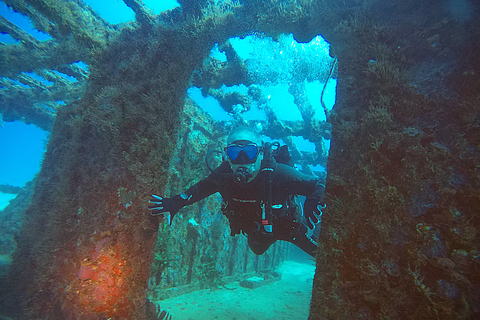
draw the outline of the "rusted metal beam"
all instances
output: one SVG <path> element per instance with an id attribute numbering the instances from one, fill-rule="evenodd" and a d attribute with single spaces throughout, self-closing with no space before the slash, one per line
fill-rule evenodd
<path id="1" fill-rule="evenodd" d="M 49 69 L 53 69 L 59 66 L 82 60 L 88 63 L 89 59 L 89 53 L 86 48 L 78 45 L 75 41 L 71 40 L 60 42 L 51 40 L 40 42 L 34 50 L 33 50 L 22 44 L 13 44 L 0 46 L 0 58 L 2 62 L 0 64 L 0 76 L 14 77 L 19 73 L 23 71 L 30 72 L 40 68 Z"/>
<path id="2" fill-rule="evenodd" d="M 96 23 L 100 23 L 103 24 L 104 28 L 107 29 L 111 27 L 110 23 L 106 20 L 96 11 L 89 6 L 85 1 L 81 0 L 74 0 L 75 3 L 82 8 L 83 8 L 84 12 L 87 12 L 89 16 L 93 17 L 96 21 Z"/>
<path id="3" fill-rule="evenodd" d="M 55 112 L 43 107 L 41 103 L 32 103 L 32 101 L 38 102 L 39 100 L 36 94 L 43 91 L 39 90 L 25 88 L 20 85 L 4 79 L 0 79 L 0 86 L 6 87 L 7 89 L 0 97 L 0 113 L 2 114 L 3 120 L 8 122 L 18 120 L 20 120 L 28 124 L 33 123 L 43 130 L 50 131 L 53 123 Z"/>
<path id="4" fill-rule="evenodd" d="M 43 0 L 29 0 L 28 3 L 36 10 L 45 16 L 49 20 L 57 25 L 59 29 L 59 35 L 54 38 L 73 36 L 76 42 L 92 50 L 102 48 L 106 45 L 105 36 L 110 29 L 103 19 L 101 20 L 95 17 L 91 10 L 85 10 L 85 7 L 75 2 L 69 1 Z"/>
<path id="5" fill-rule="evenodd" d="M 68 64 L 57 67 L 56 70 L 70 76 L 75 78 L 80 81 L 81 80 L 85 80 L 88 76 L 88 71 L 79 66 L 78 64 L 72 63 L 73 64 Z"/>
<path id="6" fill-rule="evenodd" d="M 20 41 L 20 42 L 24 44 L 30 48 L 34 48 L 38 46 L 39 41 L 19 27 L 8 20 L 1 16 L 0 17 L 0 33 L 4 33 L 9 34 L 13 38 Z"/>
<path id="7" fill-rule="evenodd" d="M 144 5 L 143 1 L 139 0 L 124 0 L 124 3 L 129 7 L 135 12 L 136 20 L 140 22 L 141 24 L 152 25 L 152 21 L 154 14 Z"/>
<path id="8" fill-rule="evenodd" d="M 57 37 L 55 36 L 58 35 L 58 29 L 55 24 L 51 23 L 48 19 L 37 11 L 25 1 L 21 0 L 4 0 L 5 3 L 15 11 L 19 13 L 27 16 L 32 22 L 34 27 L 38 30 L 45 33 L 49 34 L 53 37 Z"/>

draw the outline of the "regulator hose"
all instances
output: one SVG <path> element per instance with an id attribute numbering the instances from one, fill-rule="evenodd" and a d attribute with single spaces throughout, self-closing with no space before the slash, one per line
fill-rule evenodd
<path id="1" fill-rule="evenodd" d="M 321 104 L 328 119 L 328 111 L 325 104 L 323 99 L 324 93 L 326 89 L 328 82 L 332 76 L 334 70 L 337 62 L 337 57 L 334 57 L 334 60 L 332 66 L 331 66 L 328 78 L 327 78 L 322 90 L 320 100 L 321 100 Z"/>
<path id="2" fill-rule="evenodd" d="M 216 174 L 221 175 L 220 173 L 214 171 L 211 167 L 208 159 L 209 159 L 210 154 L 214 153 L 218 153 L 223 154 L 223 152 L 219 150 L 214 150 L 210 149 L 209 151 L 208 149 L 206 156 L 205 155 L 205 160 L 207 167 L 211 172 Z"/>

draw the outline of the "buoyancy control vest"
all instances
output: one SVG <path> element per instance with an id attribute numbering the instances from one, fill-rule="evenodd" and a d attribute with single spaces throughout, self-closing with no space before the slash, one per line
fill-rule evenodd
<path id="1" fill-rule="evenodd" d="M 273 203 L 272 186 L 275 168 L 278 163 L 294 167 L 294 164 L 289 152 L 287 145 L 280 146 L 278 142 L 273 143 L 266 143 L 263 148 L 263 158 L 261 166 L 262 177 L 264 185 L 263 189 L 264 191 L 258 203 L 251 200 L 240 200 L 232 197 L 227 191 L 223 200 L 222 211 L 229 220 L 232 236 L 242 232 L 248 234 L 252 232 L 260 231 L 265 234 L 271 234 L 274 230 L 276 222 L 279 218 L 291 217 L 288 219 L 294 221 L 300 209 L 295 195 L 291 195 L 282 203 Z M 248 207 L 250 212 L 243 212 Z"/>

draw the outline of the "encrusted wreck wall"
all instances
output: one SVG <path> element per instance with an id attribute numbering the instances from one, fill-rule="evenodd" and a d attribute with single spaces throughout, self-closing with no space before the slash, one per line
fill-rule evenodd
<path id="1" fill-rule="evenodd" d="M 15 72 L 55 67 L 81 59 L 88 64 L 90 72 L 83 96 L 58 110 L 42 168 L 37 178 L 35 193 L 23 223 L 10 273 L 2 290 L 2 309 L 17 319 L 148 319 L 155 316 L 146 301 L 146 291 L 157 238 L 158 220 L 149 216 L 146 208 L 151 194 L 165 192 L 170 161 L 176 145 L 180 119 L 191 74 L 202 62 L 216 42 L 223 42 L 231 36 L 254 32 L 250 19 L 241 19 L 233 14 L 234 9 L 242 9 L 238 4 L 230 3 L 220 6 L 210 5 L 192 14 L 186 9 L 155 17 L 137 0 L 124 1 L 136 12 L 136 21 L 119 29 L 105 24 L 81 2 L 47 1 L 21 1 L 9 0 L 8 4 L 31 18 L 38 29 L 48 32 L 54 39 L 45 44 L 32 44 L 17 34 L 21 44 L 3 48 L 2 54 L 7 57 L 10 69 L 1 71 L 3 75 L 15 77 Z M 17 118 L 18 109 L 10 111 L 10 120 Z M 3 95 L 6 104 L 11 100 L 8 95 Z M 42 50 L 56 46 L 58 51 Z"/>
<path id="2" fill-rule="evenodd" d="M 472 2 L 461 2 L 469 8 L 461 17 L 450 10 L 447 1 L 424 1 L 380 2 L 361 2 L 326 35 L 338 57 L 339 71 L 336 106 L 329 117 L 332 127 L 332 141 L 328 165 L 326 209 L 323 219 L 310 319 L 475 319 L 480 317 L 480 268 L 479 233 L 480 181 L 479 177 L 480 97 L 479 7 Z"/>
<path id="3" fill-rule="evenodd" d="M 168 46 L 171 42 L 149 49 L 148 44 L 157 41 L 154 30 L 125 29 L 110 47 L 96 56 L 96 60 L 91 63 L 88 91 L 79 102 L 72 103 L 59 111 L 37 183 L 35 195 L 24 223 L 10 278 L 17 303 L 10 305 L 20 312 L 19 318 L 33 318 L 44 317 L 62 319 L 133 318 L 145 318 L 145 285 L 149 274 L 158 225 L 145 214 L 145 198 L 166 182 L 165 169 L 174 148 L 175 134 L 179 112 L 182 108 L 185 86 L 195 62 L 193 58 L 180 66 L 167 64 L 179 53 L 173 48 L 162 54 L 163 61 L 154 58 L 160 48 Z M 152 66 L 144 61 L 154 61 Z M 170 91 L 171 86 L 179 89 Z"/>

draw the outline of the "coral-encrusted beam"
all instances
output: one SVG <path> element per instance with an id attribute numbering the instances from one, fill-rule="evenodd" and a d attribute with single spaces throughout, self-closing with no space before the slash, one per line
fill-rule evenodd
<path id="1" fill-rule="evenodd" d="M 124 3 L 128 6 L 135 12 L 136 18 L 140 23 L 145 24 L 151 25 L 152 23 L 153 12 L 152 12 L 145 6 L 141 0 L 124 0 Z"/>
<path id="2" fill-rule="evenodd" d="M 38 44 L 38 40 L 37 40 L 26 32 L 12 23 L 6 19 L 4 17 L 0 16 L 0 33 L 5 33 L 9 34 L 15 39 L 27 45 L 32 48 L 37 46 Z"/>

